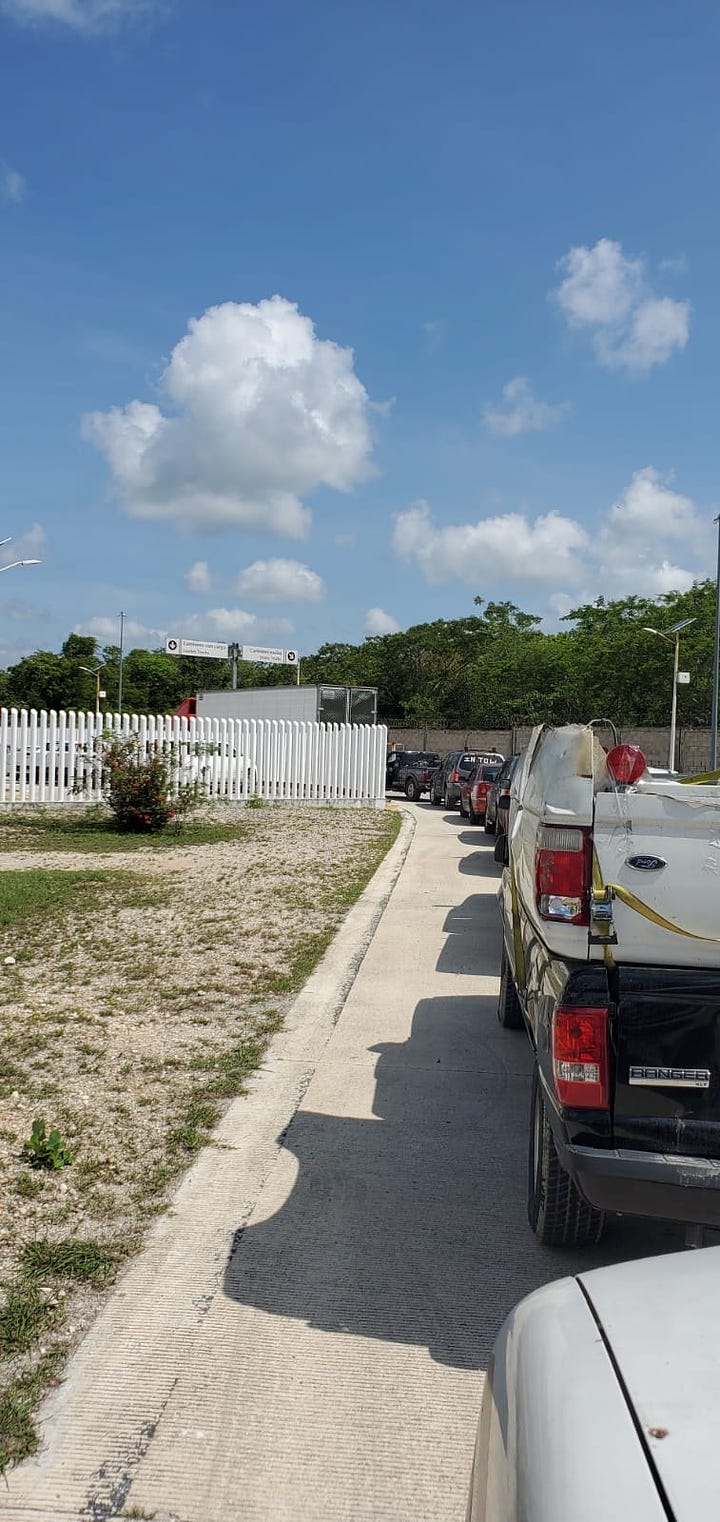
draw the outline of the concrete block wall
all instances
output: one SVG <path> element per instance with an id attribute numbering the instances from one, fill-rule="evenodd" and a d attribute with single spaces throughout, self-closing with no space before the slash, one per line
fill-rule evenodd
<path id="1" fill-rule="evenodd" d="M 512 730 L 491 729 L 483 730 L 389 729 L 388 747 L 433 751 L 443 755 L 458 748 L 497 751 L 506 756 L 521 749 L 531 735 L 531 727 L 522 726 Z M 710 729 L 679 729 L 677 735 L 677 754 L 679 770 L 683 772 L 701 771 L 709 767 L 711 735 Z M 664 767 L 668 765 L 669 728 L 629 727 L 618 731 L 623 741 L 640 745 L 651 765 Z"/>

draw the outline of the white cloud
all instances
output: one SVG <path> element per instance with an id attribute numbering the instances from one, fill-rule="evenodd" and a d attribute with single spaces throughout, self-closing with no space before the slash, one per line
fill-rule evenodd
<path id="1" fill-rule="evenodd" d="M 441 527 L 434 522 L 428 502 L 419 501 L 397 516 L 393 541 L 395 550 L 401 558 L 418 564 L 428 582 L 434 584 L 457 580 L 472 586 L 486 586 L 501 578 L 539 583 L 576 582 L 582 577 L 583 557 L 589 545 L 589 537 L 579 523 L 556 512 L 541 515 L 532 522 L 522 513 L 511 513 L 485 518 L 473 523 Z"/>
<path id="2" fill-rule="evenodd" d="M 200 319 L 193 319 L 184 338 L 176 346 L 160 381 L 167 409 L 139 400 L 85 417 L 84 433 L 106 456 L 120 501 L 134 517 L 167 519 L 184 529 L 254 528 L 302 539 L 308 532 L 312 515 L 301 499 L 322 484 L 344 492 L 372 472 L 368 394 L 354 372 L 353 351 L 316 337 L 312 322 L 288 301 L 277 295 L 256 305 L 231 303 L 209 308 Z"/>
<path id="3" fill-rule="evenodd" d="M 608 346 L 605 362 L 609 367 L 621 367 L 642 372 L 667 362 L 675 349 L 682 349 L 688 344 L 690 303 L 675 301 L 668 297 L 647 299 L 635 311 L 625 338 L 614 347 Z"/>
<path id="4" fill-rule="evenodd" d="M 397 620 L 390 614 L 378 607 L 368 609 L 365 617 L 364 630 L 366 636 L 381 636 L 399 632 L 401 626 Z"/>
<path id="5" fill-rule="evenodd" d="M 30 24 L 38 22 L 54 22 L 65 24 L 81 33 L 94 33 L 126 20 L 136 19 L 157 9 L 160 0 L 0 0 L 0 9 L 18 21 Z"/>
<path id="6" fill-rule="evenodd" d="M 119 621 L 117 617 L 95 616 L 85 622 L 74 626 L 74 633 L 95 636 L 100 645 L 119 645 Z M 126 650 L 133 646 L 144 647 L 156 647 L 164 642 L 167 631 L 145 625 L 135 620 L 126 618 L 124 624 L 124 645 Z"/>
<path id="7" fill-rule="evenodd" d="M 708 515 L 702 515 L 690 498 L 680 493 L 652 466 L 637 471 L 616 501 L 598 515 L 591 534 L 576 520 L 553 511 L 530 520 L 525 513 L 508 513 L 478 520 L 474 523 L 441 526 L 434 521 L 428 503 L 419 501 L 396 517 L 393 546 L 400 557 L 416 564 L 429 584 L 458 581 L 480 592 L 494 592 L 498 583 L 552 588 L 547 604 L 558 617 L 601 594 L 615 599 L 631 594 L 650 596 L 689 589 L 695 579 L 702 578 L 713 561 L 714 538 Z"/>
<path id="8" fill-rule="evenodd" d="M 0 194 L 6 202 L 18 203 L 23 200 L 26 189 L 26 181 L 20 173 L 6 164 L 1 164 L 0 169 Z"/>
<path id="9" fill-rule="evenodd" d="M 326 596 L 325 584 L 320 576 L 304 564 L 290 559 L 272 559 L 267 561 L 257 561 L 245 568 L 239 575 L 235 588 L 237 595 L 260 602 L 318 602 Z"/>
<path id="10" fill-rule="evenodd" d="M 212 580 L 208 562 L 199 560 L 192 565 L 186 574 L 185 580 L 189 590 L 198 593 L 206 593 L 211 590 Z"/>
<path id="11" fill-rule="evenodd" d="M 710 561 L 712 550 L 709 526 L 699 513 L 691 499 L 673 490 L 657 470 L 646 467 L 634 473 L 630 483 L 611 508 L 599 531 L 596 550 L 598 592 L 613 586 L 613 595 L 622 596 L 632 592 L 638 595 L 653 596 L 674 590 L 686 591 Z M 687 564 L 679 566 L 672 557 L 679 547 Z"/>
<path id="12" fill-rule="evenodd" d="M 603 238 L 592 248 L 581 246 L 571 248 L 557 266 L 565 275 L 553 296 L 571 327 L 588 332 L 600 363 L 611 368 L 623 368 L 639 374 L 667 361 L 675 350 L 685 348 L 689 334 L 690 303 L 657 296 L 649 286 L 646 260 L 627 258 L 618 242 Z"/>
<path id="13" fill-rule="evenodd" d="M 442 319 L 437 319 L 424 322 L 423 327 L 426 343 L 427 352 L 431 354 L 436 352 L 444 344 L 447 334 L 447 322 Z"/>
<path id="14" fill-rule="evenodd" d="M 502 394 L 505 407 L 486 405 L 483 412 L 484 425 L 492 432 L 505 437 L 512 437 L 527 431 L 541 431 L 562 420 L 568 411 L 569 403 L 552 404 L 540 401 L 534 395 L 528 378 L 521 375 L 510 380 L 503 388 Z"/>
<path id="15" fill-rule="evenodd" d="M 193 615 L 177 622 L 182 624 L 182 634 L 196 635 L 200 638 L 217 636 L 221 640 L 231 641 L 238 639 L 254 642 L 259 634 L 272 634 L 278 636 L 293 635 L 295 626 L 288 620 L 283 618 L 273 619 L 261 619 L 251 613 L 239 608 L 229 608 L 218 607 Z"/>
<path id="16" fill-rule="evenodd" d="M 34 523 L 29 531 L 17 538 L 12 538 L 9 543 L 0 547 L 0 566 L 7 566 L 17 561 L 25 559 L 43 559 L 46 543 L 46 536 L 45 531 L 39 523 Z"/>

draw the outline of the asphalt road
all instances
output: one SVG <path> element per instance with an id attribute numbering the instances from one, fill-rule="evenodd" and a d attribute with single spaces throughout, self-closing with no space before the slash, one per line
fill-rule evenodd
<path id="1" fill-rule="evenodd" d="M 499 1322 L 514 1303 L 538 1285 L 577 1269 L 683 1245 L 676 1228 L 616 1221 L 601 1248 L 581 1257 L 541 1249 L 525 1221 L 526 1141 L 531 1062 L 525 1035 L 501 1031 L 495 1018 L 500 944 L 491 838 L 423 801 L 413 809 L 416 829 L 407 857 L 335 1026 L 328 1030 L 302 1080 L 282 1039 L 262 1086 L 231 1126 L 266 1128 L 269 1144 L 256 1166 L 230 1126 L 224 1151 L 202 1159 L 172 1219 L 160 1226 L 136 1270 L 126 1277 L 77 1360 L 64 1390 L 46 1409 L 44 1453 L 11 1477 L 0 1507 L 21 1522 L 152 1514 L 161 1522 L 372 1522 L 462 1522 L 484 1369 Z M 284 1076 L 296 1085 L 288 1116 L 272 1099 Z"/>

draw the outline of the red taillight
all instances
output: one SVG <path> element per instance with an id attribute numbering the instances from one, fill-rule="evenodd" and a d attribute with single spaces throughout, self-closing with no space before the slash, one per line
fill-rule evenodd
<path id="1" fill-rule="evenodd" d="M 457 784 L 459 778 L 459 774 L 457 769 L 453 769 L 449 779 L 452 784 Z"/>
<path id="2" fill-rule="evenodd" d="M 607 1008 L 567 1007 L 560 1004 L 554 1012 L 552 1035 L 553 1067 L 556 1093 L 562 1105 L 573 1108 L 608 1109 L 609 1101 L 608 1014 Z"/>
<path id="3" fill-rule="evenodd" d="M 632 784 L 644 774 L 647 765 L 645 755 L 639 746 L 632 744 L 625 743 L 617 745 L 607 754 L 607 766 L 616 783 L 625 786 Z"/>
<path id="4" fill-rule="evenodd" d="M 592 858 L 592 839 L 590 830 L 561 826 L 541 825 L 538 834 L 535 863 L 537 907 L 543 919 L 581 925 L 589 925 L 590 893 Z"/>

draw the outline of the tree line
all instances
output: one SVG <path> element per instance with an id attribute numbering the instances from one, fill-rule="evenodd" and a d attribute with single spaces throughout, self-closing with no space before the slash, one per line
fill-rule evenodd
<path id="1" fill-rule="evenodd" d="M 695 620 L 682 634 L 680 667 L 690 673 L 690 684 L 678 687 L 678 721 L 682 726 L 706 726 L 710 721 L 716 584 L 709 580 L 697 583 L 687 592 L 666 594 L 654 599 L 633 596 L 584 604 L 567 614 L 560 632 L 543 632 L 540 619 L 510 603 L 474 599 L 477 612 L 465 618 L 418 624 L 402 632 L 367 638 L 361 644 L 329 643 L 302 659 L 301 682 L 375 686 L 379 692 L 378 718 L 394 726 L 441 728 L 508 728 L 543 721 L 565 723 L 602 715 L 622 725 L 665 725 L 668 720 L 672 688 L 673 644 L 644 631 L 646 625 L 662 631 L 682 618 Z M 103 709 L 117 709 L 120 651 L 116 645 L 100 647 L 94 638 L 72 633 L 58 653 L 40 649 L 0 673 L 0 705 L 41 709 L 94 709 L 96 678 L 87 670 L 102 665 Z M 123 711 L 170 714 L 196 690 L 231 687 L 230 662 L 169 656 L 163 651 L 136 648 L 127 653 L 123 666 Z M 292 676 L 285 667 L 264 667 L 239 663 L 238 686 L 285 685 Z"/>

